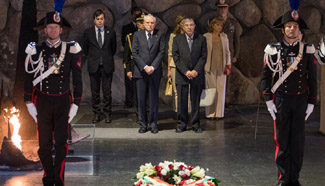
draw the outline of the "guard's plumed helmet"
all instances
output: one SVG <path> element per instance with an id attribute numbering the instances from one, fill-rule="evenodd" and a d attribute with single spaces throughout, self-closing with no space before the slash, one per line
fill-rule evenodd
<path id="1" fill-rule="evenodd" d="M 288 22 L 297 22 L 299 24 L 299 28 L 302 29 L 309 29 L 307 25 L 303 19 L 300 16 L 298 12 L 299 11 L 293 10 L 289 10 L 291 11 L 288 11 L 281 16 L 273 23 L 272 27 L 275 28 L 283 28 L 284 24 Z"/>
<path id="2" fill-rule="evenodd" d="M 37 24 L 35 28 L 38 29 L 44 28 L 46 25 L 51 24 L 57 24 L 61 26 L 63 28 L 71 28 L 71 24 L 62 16 L 57 12 L 53 11 L 49 12 L 48 12 L 45 17 L 40 20 Z"/>

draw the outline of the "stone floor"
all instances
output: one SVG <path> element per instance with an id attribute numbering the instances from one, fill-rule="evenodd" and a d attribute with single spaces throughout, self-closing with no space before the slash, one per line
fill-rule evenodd
<path id="1" fill-rule="evenodd" d="M 114 106 L 112 116 L 113 124 L 106 124 L 102 121 L 96 125 L 94 142 L 92 136 L 83 141 L 72 146 L 74 153 L 67 162 L 66 177 L 66 185 L 91 186 L 131 186 L 134 182 L 133 178 L 142 164 L 149 162 L 156 164 L 164 160 L 185 162 L 191 165 L 198 165 L 206 169 L 208 175 L 213 176 L 221 180 L 220 186 L 275 186 L 277 171 L 274 161 L 273 123 L 265 107 L 261 106 L 257 115 L 258 106 L 253 104 L 248 106 L 231 106 L 226 109 L 224 120 L 213 120 L 201 119 L 201 123 L 205 131 L 201 135 L 189 130 L 180 134 L 175 133 L 175 125 L 174 114 L 170 108 L 164 107 L 160 108 L 159 121 L 159 134 L 148 133 L 144 134 L 137 134 L 138 127 L 135 122 L 135 116 L 131 109 L 125 109 L 121 106 Z M 319 131 L 319 106 L 315 110 L 306 124 L 306 139 L 304 165 L 300 177 L 303 186 L 322 186 L 325 182 L 325 138 Z M 0 169 L 0 185 L 9 186 L 36 186 L 41 185 L 42 171 L 17 171 Z M 73 123 L 81 124 L 75 129 L 81 134 L 92 134 L 92 127 L 81 127 L 91 122 L 92 116 L 90 106 L 81 106 L 80 110 Z M 255 140 L 255 128 L 257 122 L 257 132 Z M 94 144 L 94 148 L 92 152 L 92 144 Z M 75 158 L 79 155 L 79 160 Z M 202 109 L 202 118 L 204 113 Z"/>

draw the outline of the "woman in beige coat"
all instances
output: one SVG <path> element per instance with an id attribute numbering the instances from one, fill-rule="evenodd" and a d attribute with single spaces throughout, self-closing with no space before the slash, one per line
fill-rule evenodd
<path id="1" fill-rule="evenodd" d="M 231 57 L 229 49 L 229 42 L 226 34 L 222 32 L 222 28 L 225 21 L 220 17 L 216 17 L 210 21 L 209 26 L 208 33 L 204 34 L 206 38 L 207 42 L 207 61 L 205 66 L 205 70 L 206 88 L 216 88 L 216 95 L 214 103 L 211 106 L 205 107 L 205 113 L 207 118 L 214 119 L 222 119 L 224 116 L 225 99 L 226 83 L 226 76 L 230 74 L 231 68 Z"/>
<path id="2" fill-rule="evenodd" d="M 173 33 L 170 34 L 170 38 L 168 44 L 168 67 L 167 76 L 172 79 L 172 84 L 174 96 L 174 111 L 178 113 L 177 110 L 177 92 L 176 88 L 175 79 L 176 67 L 172 57 L 172 52 L 173 40 L 176 35 L 185 33 L 184 32 L 183 29 L 183 20 L 187 17 L 180 15 L 179 14 L 176 18 L 175 23 L 176 21 L 176 25 L 174 29 Z M 180 120 L 179 116 L 177 116 L 177 120 Z"/>

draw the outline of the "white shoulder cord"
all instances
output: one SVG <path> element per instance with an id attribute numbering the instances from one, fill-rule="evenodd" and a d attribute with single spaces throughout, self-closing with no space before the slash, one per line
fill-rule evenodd
<path id="1" fill-rule="evenodd" d="M 287 78 L 296 68 L 298 64 L 301 60 L 303 57 L 304 44 L 301 42 L 299 42 L 299 52 L 293 63 L 290 66 L 284 73 L 285 74 L 279 72 L 279 79 L 274 84 L 272 88 L 271 87 L 271 92 L 274 93 L 277 89 Z"/>
<path id="2" fill-rule="evenodd" d="M 277 53 L 277 61 L 275 62 L 273 61 L 272 56 L 271 54 L 265 53 L 264 58 L 264 62 L 265 60 L 269 68 L 273 73 L 273 74 L 272 78 L 273 77 L 277 74 L 275 73 L 279 73 L 279 77 L 282 77 L 283 73 L 283 70 L 281 58 L 281 51 L 280 49 Z"/>
<path id="3" fill-rule="evenodd" d="M 28 53 L 26 58 L 25 61 L 25 71 L 30 74 L 34 73 L 34 78 L 36 77 L 39 72 L 41 77 L 42 75 L 43 70 L 44 72 L 44 66 L 42 54 L 43 52 L 41 51 L 39 56 L 38 59 L 39 60 L 34 61 L 31 56 L 32 56 L 32 52 L 30 52 Z M 29 62 L 31 64 L 32 70 L 28 70 L 28 66 Z M 42 82 L 40 82 L 40 88 L 42 91 Z M 33 67 L 36 66 L 36 68 Z"/>
<path id="4" fill-rule="evenodd" d="M 40 71 L 41 73 L 43 69 L 44 71 L 44 66 L 42 54 L 42 52 L 41 50 L 38 60 L 34 61 L 31 56 L 33 55 L 30 53 L 29 52 L 25 60 L 25 70 L 26 72 L 32 74 L 30 73 L 35 73 L 34 76 L 35 78 L 36 76 Z M 34 69 L 32 70 L 28 70 L 28 64 L 30 63 L 32 68 Z M 36 65 L 37 65 L 35 69 L 34 66 Z"/>

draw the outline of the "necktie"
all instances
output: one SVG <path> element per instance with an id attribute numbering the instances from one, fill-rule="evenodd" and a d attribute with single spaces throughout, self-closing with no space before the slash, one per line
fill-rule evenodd
<path id="1" fill-rule="evenodd" d="M 152 37 L 151 33 L 148 33 L 148 45 L 150 49 L 152 45 Z"/>
<path id="2" fill-rule="evenodd" d="M 191 51 L 193 42 L 192 38 L 188 37 L 188 43 L 190 51 Z"/>
<path id="3" fill-rule="evenodd" d="M 101 49 L 103 44 L 102 39 L 101 31 L 99 28 L 98 30 L 98 44 Z M 99 64 L 102 65 L 102 56 L 100 56 L 100 59 Z"/>
<path id="4" fill-rule="evenodd" d="M 103 45 L 102 41 L 102 38 L 101 31 L 102 30 L 98 29 L 98 43 L 100 48 L 102 48 L 102 43 Z"/>

